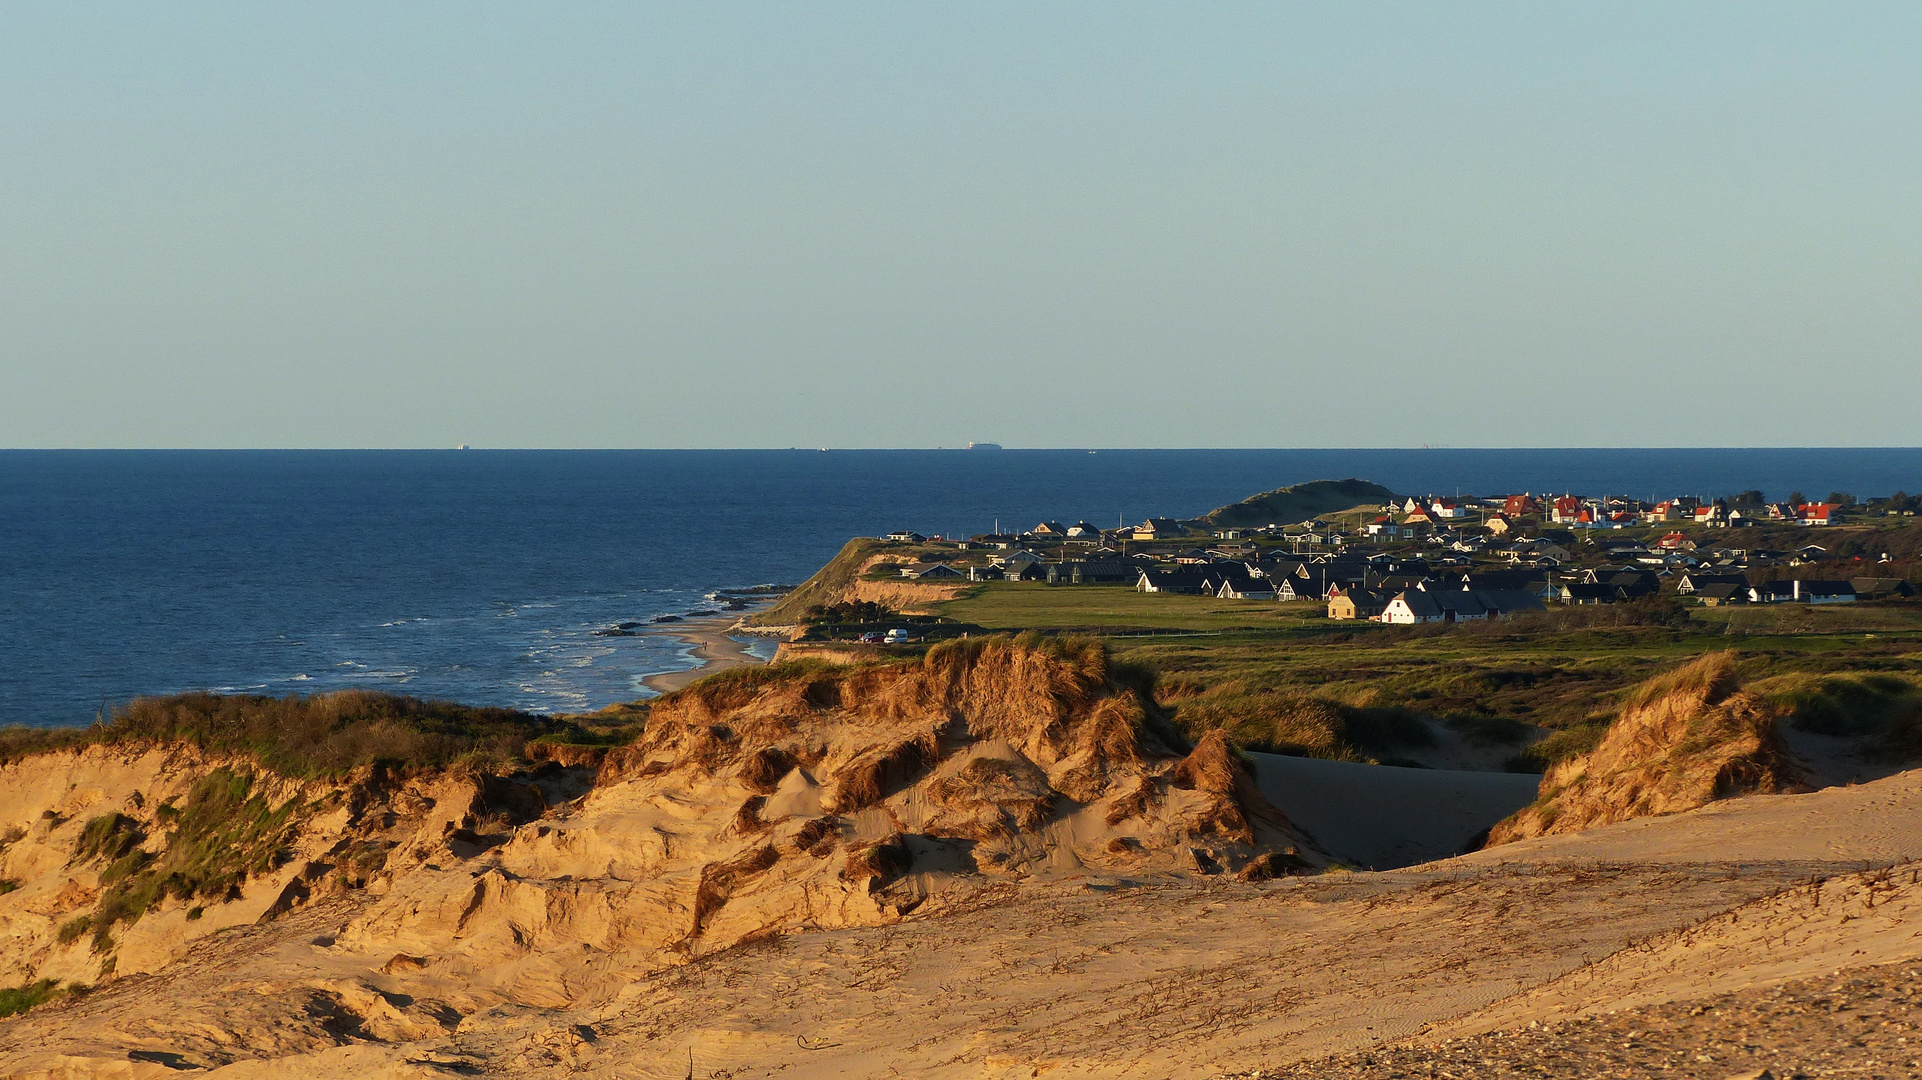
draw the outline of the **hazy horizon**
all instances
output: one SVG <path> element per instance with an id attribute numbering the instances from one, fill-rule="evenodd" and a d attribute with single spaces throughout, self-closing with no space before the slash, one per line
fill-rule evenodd
<path id="1" fill-rule="evenodd" d="M 929 448 L 992 440 L 1011 448 L 1766 447 L 1914 445 L 1913 402 L 1922 391 L 1922 218 L 1912 192 L 1922 159 L 1922 10 L 1902 5 L 1228 4 L 1155 8 L 617 5 L 281 6 L 108 4 L 13 11 L 0 49 L 0 446 L 20 448 Z"/>

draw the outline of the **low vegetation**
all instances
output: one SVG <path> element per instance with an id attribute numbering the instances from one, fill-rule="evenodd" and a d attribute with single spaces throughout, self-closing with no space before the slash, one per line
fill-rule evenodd
<path id="1" fill-rule="evenodd" d="M 509 709 L 466 706 L 361 690 L 349 690 L 311 696 L 220 695 L 201 692 L 137 699 L 117 712 L 110 722 L 83 729 L 0 729 L 0 753 L 6 761 L 44 751 L 98 744 L 188 743 L 210 752 L 248 756 L 276 773 L 293 778 L 339 778 L 361 766 L 379 762 L 410 769 L 444 767 L 462 759 L 517 760 L 530 740 L 543 737 L 559 741 L 605 742 L 628 722 L 628 717 L 549 718 Z"/>
<path id="2" fill-rule="evenodd" d="M 63 993 L 56 981 L 51 979 L 44 979 L 13 987 L 0 989 L 0 1018 L 24 1012 L 46 1002 Z"/>
<path id="3" fill-rule="evenodd" d="M 99 879 L 106 890 L 88 922 L 73 929 L 69 941 L 90 932 L 97 952 L 110 950 L 115 926 L 134 923 L 163 898 L 228 900 L 236 897 L 248 877 L 271 871 L 284 860 L 301 805 L 297 796 L 274 802 L 253 773 L 220 767 L 193 785 L 177 815 L 172 816 L 158 854 L 144 848 L 148 837 L 135 820 L 116 813 L 89 820 L 75 853 L 75 860 L 106 860 Z"/>
<path id="4" fill-rule="evenodd" d="M 1380 485 L 1357 479 L 1336 480 L 1320 480 L 1282 488 L 1256 495 L 1237 503 L 1216 509 L 1203 517 L 1202 522 L 1211 527 L 1248 527 L 1272 524 L 1291 524 L 1361 506 L 1372 507 L 1394 497 L 1390 490 Z"/>
<path id="5" fill-rule="evenodd" d="M 1490 845 L 1541 835 L 1570 832 L 1634 818 L 1682 812 L 1728 796 L 1793 790 L 1803 779 L 1780 739 L 1778 707 L 1749 687 L 1752 665 L 1731 651 L 1710 652 L 1652 677 L 1622 695 L 1620 712 L 1591 751 L 1558 762 L 1544 774 L 1537 801 L 1490 830 Z"/>
<path id="6" fill-rule="evenodd" d="M 747 621 L 755 625 L 776 626 L 798 624 L 810 608 L 839 602 L 871 557 L 889 546 L 886 541 L 869 538 L 856 538 L 851 540 L 819 571 L 768 609 L 754 614 Z"/>
<path id="7" fill-rule="evenodd" d="M 1432 745 L 1434 737 L 1418 715 L 1407 709 L 1355 706 L 1282 688 L 1249 690 L 1231 685 L 1176 705 L 1176 722 L 1192 741 L 1218 729 L 1245 749 L 1288 755 L 1373 763 L 1407 763 L 1407 751 Z"/>

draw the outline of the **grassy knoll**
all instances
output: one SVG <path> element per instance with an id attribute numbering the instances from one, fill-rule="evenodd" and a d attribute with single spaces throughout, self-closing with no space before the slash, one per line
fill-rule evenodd
<path id="1" fill-rule="evenodd" d="M 784 626 L 798 623 L 811 607 L 842 602 L 848 587 L 856 581 L 864 564 L 875 554 L 892 546 L 907 550 L 906 545 L 891 545 L 884 540 L 858 537 L 848 541 L 839 553 L 805 582 L 768 609 L 750 615 L 746 621 L 752 625 L 767 626 Z"/>
<path id="2" fill-rule="evenodd" d="M 1054 586 L 1031 582 L 989 582 L 974 586 L 966 596 L 930 606 L 938 615 L 991 630 L 1067 630 L 1105 634 L 1198 631 L 1214 632 L 1242 628 L 1299 629 L 1312 624 L 1325 624 L 1325 605 L 1315 602 L 1282 603 L 1216 599 L 1212 597 L 1142 593 L 1122 585 Z"/>
<path id="3" fill-rule="evenodd" d="M 1340 481 L 1320 480 L 1269 491 L 1212 511 L 1200 520 L 1210 527 L 1248 527 L 1272 524 L 1289 524 L 1355 508 L 1359 505 L 1375 507 L 1394 497 L 1388 488 L 1362 480 L 1349 479 Z"/>

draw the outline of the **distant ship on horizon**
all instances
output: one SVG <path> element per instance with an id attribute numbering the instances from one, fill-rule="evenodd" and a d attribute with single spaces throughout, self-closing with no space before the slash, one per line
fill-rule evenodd
<path id="1" fill-rule="evenodd" d="M 967 445 L 967 450 L 1001 450 L 1004 448 L 1000 444 L 992 442 L 980 442 L 970 441 Z"/>

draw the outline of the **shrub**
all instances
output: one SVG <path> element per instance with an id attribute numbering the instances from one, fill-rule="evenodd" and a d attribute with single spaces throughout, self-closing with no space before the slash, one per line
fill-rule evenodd
<path id="1" fill-rule="evenodd" d="M 58 995 L 58 981 L 50 979 L 44 979 L 10 988 L 0 988 L 0 1017 L 9 1016 L 26 1011 Z"/>
<path id="2" fill-rule="evenodd" d="M 134 700 L 97 737 L 106 742 L 185 741 L 212 751 L 249 754 L 280 774 L 296 777 L 339 777 L 360 766 L 379 761 L 415 767 L 441 767 L 475 751 L 518 759 L 529 740 L 557 729 L 561 722 L 510 709 L 474 707 L 352 689 L 305 698 L 197 693 Z"/>
<path id="3" fill-rule="evenodd" d="M 118 812 L 91 818 L 85 825 L 75 850 L 75 861 L 97 858 L 117 860 L 125 856 L 144 841 L 145 835 L 135 820 Z"/>

